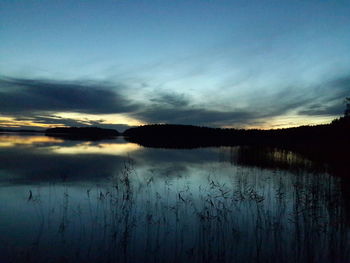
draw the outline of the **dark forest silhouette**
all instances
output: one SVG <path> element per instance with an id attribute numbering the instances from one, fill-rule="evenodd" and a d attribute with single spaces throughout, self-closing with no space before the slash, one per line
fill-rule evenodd
<path id="1" fill-rule="evenodd" d="M 154 147 L 177 148 L 189 148 L 219 146 L 252 145 L 271 145 L 291 147 L 295 146 L 298 147 L 321 144 L 328 147 L 334 146 L 349 144 L 350 117 L 343 117 L 335 120 L 330 124 L 311 126 L 303 126 L 292 128 L 265 130 L 252 129 L 248 130 L 240 129 L 226 129 L 202 127 L 187 125 L 160 124 L 148 125 L 128 129 L 123 134 L 128 141 L 134 142 L 144 146 Z"/>
<path id="2" fill-rule="evenodd" d="M 119 132 L 113 129 L 106 129 L 95 127 L 64 127 L 60 128 L 51 128 L 46 130 L 45 133 L 48 136 L 59 137 L 71 139 L 89 139 L 93 140 L 104 139 L 114 138 L 120 134 Z"/>
<path id="3" fill-rule="evenodd" d="M 177 125 L 163 124 L 147 125 L 128 129 L 123 134 L 126 140 L 146 147 L 169 148 L 181 148 L 185 149 L 203 147 L 238 146 L 265 147 L 276 148 L 294 151 L 300 153 L 314 161 L 322 163 L 327 162 L 337 175 L 346 176 L 349 172 L 349 167 L 348 162 L 350 154 L 350 116 L 345 113 L 345 116 L 335 120 L 330 124 L 311 126 L 303 126 L 292 128 L 268 130 L 261 130 L 253 129 L 249 130 L 239 129 L 227 129 L 200 127 L 187 125 Z"/>
<path id="4" fill-rule="evenodd" d="M 189 125 L 157 124 L 142 126 L 128 129 L 123 134 L 129 141 L 137 143 L 144 146 L 155 147 L 178 148 L 188 148 L 218 146 L 251 145 L 270 145 L 281 146 L 291 148 L 295 147 L 300 148 L 312 146 L 332 148 L 333 147 L 339 147 L 342 145 L 349 145 L 350 123 L 350 98 L 346 98 L 346 109 L 343 117 L 336 119 L 329 124 L 310 126 L 303 126 L 291 128 L 266 130 L 252 129 L 247 130 L 243 129 L 228 129 L 201 127 Z"/>

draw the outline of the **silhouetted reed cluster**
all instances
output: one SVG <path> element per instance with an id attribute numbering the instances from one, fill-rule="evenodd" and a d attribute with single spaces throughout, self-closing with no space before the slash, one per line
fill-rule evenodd
<path id="1" fill-rule="evenodd" d="M 50 186 L 57 191 L 50 190 L 48 194 L 43 195 L 40 191 L 30 190 L 30 197 L 26 201 L 38 211 L 39 235 L 29 248 L 17 253 L 16 248 L 11 253 L 15 256 L 12 262 L 88 262 L 331 262 L 346 262 L 350 258 L 349 235 L 349 227 L 344 208 L 344 200 L 339 187 L 339 180 L 326 174 L 313 174 L 297 171 L 293 174 L 281 171 L 277 174 L 272 170 L 268 173 L 263 173 L 259 168 L 248 170 L 236 165 L 232 177 L 224 178 L 217 174 L 214 168 L 200 175 L 206 179 L 196 183 L 195 178 L 167 177 L 161 178 L 151 172 L 137 174 L 132 160 L 128 160 L 121 171 L 106 185 L 96 186 L 86 189 L 82 197 L 76 198 L 69 197 L 75 191 L 67 186 Z M 48 205 L 48 200 L 57 200 L 54 204 Z M 60 195 L 52 197 L 56 191 Z"/>

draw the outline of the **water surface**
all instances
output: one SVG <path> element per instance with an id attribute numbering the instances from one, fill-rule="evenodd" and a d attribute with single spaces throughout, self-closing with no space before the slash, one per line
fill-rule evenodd
<path id="1" fill-rule="evenodd" d="M 0 262 L 205 262 L 349 262 L 350 254 L 349 202 L 347 189 L 342 179 L 331 174 L 325 165 L 313 162 L 296 153 L 275 149 L 243 147 L 200 148 L 188 150 L 160 149 L 146 148 L 120 139 L 90 142 L 58 139 L 46 136 L 3 134 L 0 139 Z"/>

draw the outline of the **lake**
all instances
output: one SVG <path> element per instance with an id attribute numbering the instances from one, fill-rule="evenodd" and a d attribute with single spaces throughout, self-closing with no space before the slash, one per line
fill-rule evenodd
<path id="1" fill-rule="evenodd" d="M 0 262 L 322 262 L 350 262 L 350 214 L 349 185 L 345 180 L 333 173 L 327 164 L 317 163 L 297 153 L 280 149 L 244 146 L 188 149 L 174 149 L 146 148 L 122 139 L 95 141 L 66 140 L 59 138 L 36 135 L 19 135 L 9 133 L 0 135 Z"/>

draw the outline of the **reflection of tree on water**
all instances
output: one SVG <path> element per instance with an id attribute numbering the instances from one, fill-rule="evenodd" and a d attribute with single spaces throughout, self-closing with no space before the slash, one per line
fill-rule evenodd
<path id="1" fill-rule="evenodd" d="M 346 207 L 347 217 L 350 223 L 350 179 L 344 173 L 343 169 L 336 170 L 335 167 L 329 166 L 321 162 L 310 161 L 300 154 L 287 150 L 269 147 L 249 146 L 243 147 L 235 147 L 230 149 L 230 162 L 239 165 L 269 169 L 290 171 L 295 173 L 307 171 L 314 174 L 317 179 L 317 173 L 327 172 L 340 178 L 340 186 L 339 190 L 343 193 L 344 205 Z"/>
<path id="2" fill-rule="evenodd" d="M 301 170 L 316 171 L 322 171 L 326 168 L 321 164 L 312 162 L 301 155 L 291 151 L 287 150 L 269 147 L 249 146 L 243 146 L 241 147 L 236 147 L 236 151 L 231 153 L 231 162 L 240 165 L 261 167 L 262 168 L 279 169 L 283 169 L 293 171 Z"/>

